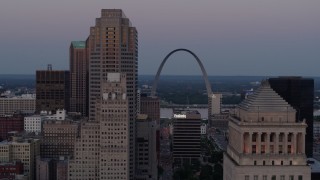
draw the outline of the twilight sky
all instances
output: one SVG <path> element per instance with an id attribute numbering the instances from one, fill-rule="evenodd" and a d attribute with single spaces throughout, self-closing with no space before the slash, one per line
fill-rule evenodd
<path id="1" fill-rule="evenodd" d="M 196 53 L 203 63 L 209 75 L 257 75 L 268 76 L 287 75 L 320 76 L 320 0 L 176 0 L 127 0 L 53 0 L 49 1 L 39 0 L 16 1 L 10 0 L 0 0 L 0 74 L 34 74 L 36 69 L 45 69 L 48 64 L 53 64 L 53 69 L 69 69 L 68 54 L 70 42 L 74 40 L 85 40 L 89 33 L 89 27 L 94 25 L 95 18 L 100 17 L 101 8 L 107 9 L 122 8 L 139 32 L 139 74 L 149 74 L 154 75 L 163 58 L 171 51 L 177 48 L 186 48 Z M 163 70 L 163 74 L 194 75 L 200 75 L 201 71 L 196 62 L 190 55 L 184 52 L 178 52 L 169 59 Z"/>

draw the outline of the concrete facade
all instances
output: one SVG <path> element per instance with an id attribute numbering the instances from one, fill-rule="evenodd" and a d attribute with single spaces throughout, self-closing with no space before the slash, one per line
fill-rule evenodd
<path id="1" fill-rule="evenodd" d="M 79 132 L 79 122 L 71 120 L 72 119 L 67 119 L 63 120 L 44 120 L 43 123 L 42 131 L 43 137 L 40 148 L 41 150 L 41 157 L 44 158 L 50 158 L 57 159 L 61 156 L 65 157 L 69 157 L 73 156 L 74 152 L 74 147 L 76 139 L 77 136 L 78 138 Z"/>
<path id="2" fill-rule="evenodd" d="M 123 11 L 119 9 L 101 9 L 101 17 L 97 18 L 96 17 L 95 26 L 90 28 L 90 34 L 88 38 L 89 62 L 89 121 L 95 121 L 95 112 L 96 108 L 95 106 L 96 102 L 100 97 L 101 84 L 107 79 L 107 73 L 114 73 L 118 72 L 122 73 L 126 73 L 127 83 L 127 93 L 129 104 L 129 134 L 128 134 L 130 141 L 130 179 L 134 179 L 135 151 L 135 121 L 137 109 L 136 96 L 138 88 L 138 33 L 135 27 L 133 27 L 129 19 L 125 15 Z"/>
<path id="3" fill-rule="evenodd" d="M 0 116 L 11 115 L 15 113 L 16 112 L 21 112 L 34 113 L 36 109 L 36 100 L 35 95 L 29 95 L 27 96 L 21 96 L 5 98 L 0 98 Z"/>
<path id="4" fill-rule="evenodd" d="M 229 142 L 226 153 L 224 155 L 224 180 L 238 180 L 261 179 L 265 180 L 274 179 L 297 179 L 310 180 L 311 176 L 310 167 L 306 165 L 305 144 L 306 122 L 296 122 L 295 114 L 296 112 L 290 105 L 271 89 L 269 84 L 266 80 L 257 90 L 237 107 L 233 116 L 230 116 L 229 123 Z"/>
<path id="5" fill-rule="evenodd" d="M 77 138 L 75 146 L 75 152 L 74 159 L 69 161 L 69 180 L 90 179 L 129 179 L 129 109 L 126 85 L 126 78 L 125 74 L 115 73 L 107 73 L 107 80 L 101 84 L 101 94 L 97 100 L 95 115 L 96 121 L 82 122 L 81 125 L 81 133 L 80 138 Z"/>

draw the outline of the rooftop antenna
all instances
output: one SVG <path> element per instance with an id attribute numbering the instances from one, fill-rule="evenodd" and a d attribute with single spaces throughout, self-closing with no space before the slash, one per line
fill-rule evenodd
<path id="1" fill-rule="evenodd" d="M 48 64 L 47 69 L 48 71 L 52 71 L 52 64 Z"/>

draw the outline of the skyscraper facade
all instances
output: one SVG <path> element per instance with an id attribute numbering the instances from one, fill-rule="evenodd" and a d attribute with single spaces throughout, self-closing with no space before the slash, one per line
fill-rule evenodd
<path id="1" fill-rule="evenodd" d="M 182 166 L 185 163 L 191 163 L 195 162 L 199 160 L 201 151 L 200 147 L 201 135 L 201 128 L 200 130 L 201 122 L 201 114 L 197 111 L 191 111 L 179 111 L 174 113 L 173 128 L 173 160 L 176 167 Z"/>
<path id="2" fill-rule="evenodd" d="M 135 152 L 134 146 L 135 140 L 135 131 L 136 105 L 137 82 L 138 64 L 138 40 L 137 38 L 138 34 L 136 28 L 132 26 L 130 20 L 125 15 L 122 10 L 116 9 L 102 9 L 101 13 L 101 17 L 96 19 L 96 25 L 90 28 L 90 34 L 88 40 L 89 62 L 89 120 L 94 121 L 95 119 L 96 101 L 100 96 L 101 83 L 105 80 L 107 80 L 107 73 L 126 73 L 126 87 L 129 105 L 129 124 L 130 154 L 129 167 L 130 165 L 130 179 L 133 179 L 134 175 L 134 168 L 135 160 L 134 156 Z"/>
<path id="3" fill-rule="evenodd" d="M 101 84 L 101 91 L 102 97 L 96 100 L 96 119 L 100 124 L 100 179 L 129 179 L 129 117 L 128 100 L 126 86 L 126 78 L 125 74 L 115 73 L 108 73 L 106 82 Z"/>
<path id="4" fill-rule="evenodd" d="M 85 122 L 84 120 L 81 124 L 80 137 L 76 139 L 74 157 L 69 164 L 69 180 L 92 179 L 129 179 L 129 103 L 127 95 L 127 90 L 126 75 L 118 73 L 107 73 L 107 80 L 104 80 L 101 84 L 101 94 L 98 99 L 96 99 L 95 121 Z"/>
<path id="5" fill-rule="evenodd" d="M 274 180 L 278 179 L 282 180 L 286 179 L 311 180 L 311 170 L 307 163 L 305 152 L 305 137 L 307 124 L 304 122 L 296 122 L 296 110 L 291 106 L 271 88 L 269 83 L 266 80 L 254 93 L 236 107 L 234 116 L 230 116 L 229 123 L 229 141 L 227 151 L 224 155 L 223 166 L 224 175 L 223 176 L 224 180 L 247 180 L 251 179 Z"/>
<path id="6" fill-rule="evenodd" d="M 158 171 L 158 164 L 156 146 L 157 146 L 156 135 L 157 125 L 155 120 L 151 120 L 146 114 L 140 114 L 137 116 L 136 127 L 137 131 L 136 142 L 136 180 L 156 180 L 159 178 L 157 177 Z"/>
<path id="7" fill-rule="evenodd" d="M 52 66 L 48 66 L 48 70 L 40 70 L 36 71 L 36 112 L 45 111 L 50 111 L 54 112 L 58 109 L 64 109 L 69 110 L 69 81 L 70 83 L 69 71 L 62 71 L 52 70 Z"/>
<path id="8" fill-rule="evenodd" d="M 147 114 L 150 119 L 157 122 L 158 126 L 160 123 L 160 100 L 158 97 L 154 96 L 146 96 L 146 94 L 141 94 L 140 101 L 140 113 L 143 114 Z"/>
<path id="9" fill-rule="evenodd" d="M 313 156 L 313 112 L 314 90 L 314 80 L 310 78 L 294 77 L 281 77 L 277 78 L 270 78 L 269 81 L 272 88 L 296 110 L 296 121 L 301 123 L 304 119 L 307 124 L 307 132 L 305 138 L 305 144 L 306 154 L 309 158 Z"/>
<path id="10" fill-rule="evenodd" d="M 88 115 L 88 75 L 89 77 L 88 70 L 89 65 L 88 58 L 88 49 L 86 43 L 86 41 L 73 41 L 70 46 L 69 54 L 70 56 L 70 107 L 69 111 L 75 113 L 81 113 L 81 115 L 87 117 Z"/>

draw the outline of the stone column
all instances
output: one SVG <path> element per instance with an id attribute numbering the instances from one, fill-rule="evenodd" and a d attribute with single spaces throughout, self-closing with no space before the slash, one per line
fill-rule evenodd
<path id="1" fill-rule="evenodd" d="M 252 154 L 252 132 L 249 132 L 249 137 L 248 146 L 248 150 L 249 154 Z"/>
<path id="2" fill-rule="evenodd" d="M 244 150 L 244 145 L 245 141 L 244 134 L 246 133 L 241 133 L 241 137 L 242 135 L 241 139 L 242 141 L 240 143 L 240 147 L 241 151 L 240 152 L 242 151 L 242 153 L 246 152 Z"/>
<path id="3" fill-rule="evenodd" d="M 283 154 L 287 154 L 287 150 L 288 138 L 287 138 L 289 134 L 286 132 L 284 133 L 283 144 Z"/>
<path id="4" fill-rule="evenodd" d="M 270 137 L 271 133 L 267 132 L 266 134 L 265 145 L 265 153 L 268 154 L 270 153 L 269 149 L 270 143 Z"/>
<path id="5" fill-rule="evenodd" d="M 274 153 L 277 154 L 278 154 L 279 148 L 279 133 L 277 132 L 275 133 L 274 146 Z"/>
<path id="6" fill-rule="evenodd" d="M 259 132 L 257 132 L 256 147 L 256 154 L 261 154 L 261 133 Z"/>
<path id="7" fill-rule="evenodd" d="M 302 153 L 305 154 L 305 133 L 302 133 L 301 142 L 302 143 L 297 144 L 302 147 L 301 150 L 302 148 Z"/>
<path id="8" fill-rule="evenodd" d="M 292 140 L 292 151 L 293 149 L 292 154 L 296 154 L 297 152 L 298 147 L 297 146 L 297 133 L 293 133 Z"/>

